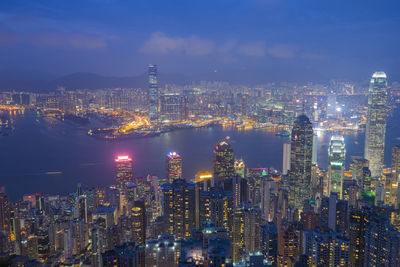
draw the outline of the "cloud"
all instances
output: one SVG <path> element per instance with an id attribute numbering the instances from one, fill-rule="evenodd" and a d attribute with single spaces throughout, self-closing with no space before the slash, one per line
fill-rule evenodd
<path id="1" fill-rule="evenodd" d="M 214 51 L 215 47 L 214 42 L 210 40 L 204 39 L 199 38 L 195 36 L 185 37 L 170 37 L 165 34 L 160 32 L 156 32 L 151 35 L 150 39 L 145 42 L 140 51 L 146 53 L 151 53 L 166 54 L 171 52 L 178 53 L 182 53 L 193 56 L 201 56 L 210 54 Z"/>
<path id="2" fill-rule="evenodd" d="M 235 40 L 232 40 L 228 41 L 219 46 L 217 49 L 218 52 L 224 54 L 232 52 L 237 46 L 237 41 Z"/>
<path id="3" fill-rule="evenodd" d="M 243 45 L 239 48 L 239 52 L 242 54 L 249 56 L 261 57 L 266 55 L 267 50 L 264 42 L 254 42 L 252 43 L 248 43 Z"/>
<path id="4" fill-rule="evenodd" d="M 175 54 L 179 53 L 184 55 L 195 56 L 199 56 L 212 55 L 221 62 L 228 64 L 230 63 L 237 62 L 240 56 L 255 57 L 264 57 L 268 56 L 280 59 L 290 59 L 296 57 L 310 57 L 313 55 L 303 53 L 299 46 L 287 44 L 267 44 L 263 41 L 258 41 L 243 43 L 241 43 L 236 40 L 231 40 L 218 42 L 193 35 L 185 37 L 168 35 L 162 32 L 154 32 L 143 44 L 140 49 L 140 52 L 148 54 L 156 54 L 160 55 Z"/>
<path id="5" fill-rule="evenodd" d="M 292 58 L 295 56 L 298 49 L 296 47 L 288 45 L 276 45 L 267 49 L 268 54 L 274 57 L 283 59 L 287 59 Z"/>

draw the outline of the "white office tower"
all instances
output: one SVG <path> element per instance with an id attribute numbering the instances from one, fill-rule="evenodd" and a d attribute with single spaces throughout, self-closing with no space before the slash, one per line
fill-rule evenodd
<path id="1" fill-rule="evenodd" d="M 387 75 L 383 72 L 375 72 L 372 77 L 369 89 L 367 121 L 365 139 L 364 158 L 368 160 L 372 178 L 381 178 L 384 160 L 385 135 L 386 131 L 387 103 Z"/>
<path id="2" fill-rule="evenodd" d="M 287 175 L 290 170 L 290 166 L 291 162 L 290 163 L 291 155 L 291 143 L 289 142 L 283 144 L 283 162 L 282 173 L 283 175 Z"/>

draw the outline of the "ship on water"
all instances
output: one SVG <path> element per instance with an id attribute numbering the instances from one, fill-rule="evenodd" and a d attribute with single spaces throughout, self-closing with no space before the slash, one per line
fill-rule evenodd
<path id="1" fill-rule="evenodd" d="M 286 130 L 283 130 L 279 131 L 277 134 L 276 132 L 276 136 L 283 137 L 290 137 L 290 133 Z"/>

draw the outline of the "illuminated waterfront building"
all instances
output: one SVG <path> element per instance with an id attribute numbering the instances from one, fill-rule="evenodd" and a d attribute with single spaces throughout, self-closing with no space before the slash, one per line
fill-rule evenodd
<path id="1" fill-rule="evenodd" d="M 289 205 L 294 208 L 300 211 L 302 209 L 304 202 L 311 198 L 311 174 L 312 158 L 313 136 L 313 128 L 311 123 L 307 116 L 301 114 L 296 120 L 292 129 L 291 142 L 291 165 L 289 177 L 288 191 L 289 193 Z"/>
<path id="2" fill-rule="evenodd" d="M 128 156 L 118 156 L 115 160 L 115 181 L 118 187 L 122 189 L 123 188 L 125 183 L 128 182 L 132 182 L 133 180 L 133 166 L 132 159 Z"/>
<path id="3" fill-rule="evenodd" d="M 368 105 L 367 122 L 365 136 L 364 158 L 369 159 L 369 167 L 371 171 L 372 178 L 381 178 L 384 161 L 385 134 L 386 130 L 387 104 L 387 75 L 383 72 L 375 72 L 372 77 L 369 88 Z"/>
<path id="4" fill-rule="evenodd" d="M 400 145 L 397 145 L 392 148 L 392 155 L 391 164 L 393 179 L 394 177 L 393 182 L 397 183 L 400 182 Z"/>
<path id="5" fill-rule="evenodd" d="M 344 138 L 345 137 L 341 136 L 333 135 L 330 140 L 328 152 L 328 177 L 330 182 L 329 187 L 329 192 L 334 192 L 338 194 L 341 199 L 342 193 L 342 186 L 344 174 L 345 164 L 346 151 L 345 147 Z"/>
<path id="6" fill-rule="evenodd" d="M 168 233 L 174 235 L 177 239 L 186 238 L 190 237 L 192 228 L 195 226 L 195 187 L 193 183 L 188 183 L 181 179 L 176 179 L 171 183 L 165 184 L 161 187 L 164 194 L 164 215 L 166 218 L 166 222 L 168 229 Z"/>
<path id="7" fill-rule="evenodd" d="M 239 159 L 241 160 L 235 160 L 234 163 L 234 167 L 235 173 L 241 177 L 241 178 L 245 178 L 245 164 L 243 160 L 244 159 Z"/>
<path id="8" fill-rule="evenodd" d="M 214 154 L 214 176 L 221 182 L 234 176 L 235 176 L 234 161 L 234 153 L 232 148 L 227 141 L 222 141 L 215 147 Z"/>
<path id="9" fill-rule="evenodd" d="M 155 121 L 157 121 L 159 117 L 159 95 L 158 78 L 158 74 L 157 65 L 153 65 L 151 63 L 148 67 L 149 90 L 148 92 L 149 102 L 149 110 L 150 120 Z"/>
<path id="10" fill-rule="evenodd" d="M 168 94 L 163 94 L 161 97 L 161 104 L 160 117 L 162 121 L 175 122 L 179 121 L 181 117 L 181 98 L 180 94 L 176 93 L 166 93 Z"/>
<path id="11" fill-rule="evenodd" d="M 173 180 L 182 178 L 182 157 L 178 154 L 175 152 L 171 152 L 166 155 L 166 176 L 167 182 L 171 183 L 174 181 Z"/>

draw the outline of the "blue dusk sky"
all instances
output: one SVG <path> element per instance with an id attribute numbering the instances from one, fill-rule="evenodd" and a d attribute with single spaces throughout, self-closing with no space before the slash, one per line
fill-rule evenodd
<path id="1" fill-rule="evenodd" d="M 0 0 L 0 70 L 31 70 L 61 75 L 77 72 L 91 72 L 104 75 L 131 76 L 144 73 L 148 63 L 158 64 L 162 73 L 173 74 L 194 75 L 216 71 L 233 74 L 238 72 L 262 76 L 280 75 L 281 79 L 293 80 L 303 75 L 310 79 L 314 77 L 327 79 L 334 78 L 356 80 L 367 79 L 375 70 L 385 70 L 392 79 L 400 80 L 400 4 L 398 0 L 195 0 Z"/>

